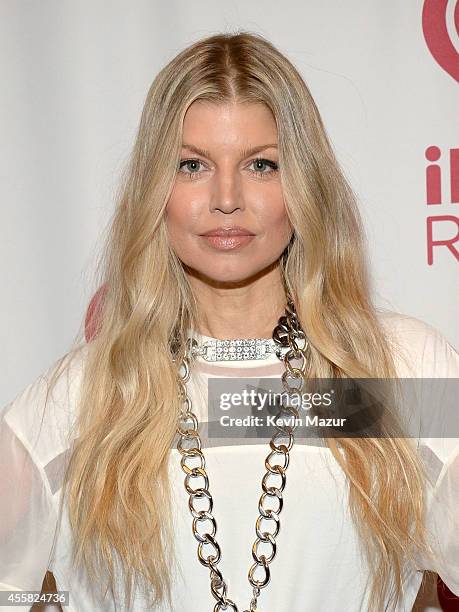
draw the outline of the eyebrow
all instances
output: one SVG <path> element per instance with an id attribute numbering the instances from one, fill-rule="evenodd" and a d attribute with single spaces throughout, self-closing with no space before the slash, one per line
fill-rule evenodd
<path id="1" fill-rule="evenodd" d="M 266 149 L 271 148 L 278 148 L 277 143 L 266 144 L 257 146 L 252 148 L 245 148 L 240 151 L 240 154 L 243 159 L 253 154 Z M 197 154 L 201 155 L 205 157 L 210 158 L 210 153 L 207 149 L 202 149 L 196 146 L 191 144 L 183 143 L 182 148 L 192 151 Z"/>

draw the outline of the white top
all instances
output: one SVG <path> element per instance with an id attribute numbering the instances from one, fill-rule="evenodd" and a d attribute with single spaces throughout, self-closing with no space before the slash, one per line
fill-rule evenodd
<path id="1" fill-rule="evenodd" d="M 68 374 L 61 377 L 41 424 L 46 386 L 45 382 L 55 365 L 24 389 L 0 414 L 0 590 L 40 590 L 46 569 L 53 571 L 58 589 L 70 591 L 69 612 L 106 612 L 124 609 L 120 603 L 98 599 L 84 573 L 70 573 L 71 538 L 65 511 L 59 523 L 58 516 L 62 470 L 70 444 L 67 433 L 73 422 L 82 366 L 87 347 L 83 347 Z M 275 559 L 270 563 L 271 581 L 261 592 L 258 606 L 265 612 L 285 612 L 295 610 L 319 610 L 357 612 L 367 609 L 369 573 L 359 549 L 358 537 L 349 513 L 344 475 L 327 447 L 318 444 L 296 443 L 291 450 Z M 253 440 L 246 444 L 203 447 L 217 525 L 216 537 L 223 553 L 218 565 L 228 585 L 227 595 L 244 611 L 248 606 L 252 591 L 246 575 L 252 563 L 251 547 L 256 537 L 255 526 L 268 446 Z M 434 490 L 428 486 L 428 528 L 444 561 L 433 568 L 423 561 L 406 576 L 404 600 L 396 610 L 410 612 L 419 588 L 423 570 L 436 570 L 451 591 L 459 595 L 459 438 L 419 438 L 419 449 L 435 484 Z M 174 502 L 173 506 L 177 537 L 175 544 L 180 567 L 173 571 L 173 611 L 211 611 L 216 602 L 210 591 L 209 570 L 197 560 L 197 542 L 192 533 L 192 520 L 178 451 L 173 447 L 170 456 L 170 472 Z M 413 317 L 387 312 L 379 316 L 389 336 L 401 346 L 407 358 L 397 362 L 399 376 L 419 378 L 459 378 L 459 355 L 438 330 Z M 194 408 L 200 420 L 206 420 L 207 378 L 218 376 L 280 376 L 284 367 L 274 353 L 267 360 L 208 363 L 199 357 L 189 385 Z M 147 609 L 140 595 L 135 600 L 134 611 Z M 29 606 L 13 606 L 12 611 L 29 610 Z M 441 407 L 433 403 L 431 408 L 440 411 Z"/>

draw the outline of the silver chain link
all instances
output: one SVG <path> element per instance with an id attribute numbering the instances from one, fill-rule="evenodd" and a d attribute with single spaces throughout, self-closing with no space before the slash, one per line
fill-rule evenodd
<path id="1" fill-rule="evenodd" d="M 179 436 L 177 448 L 181 455 L 180 465 L 186 475 L 184 481 L 186 491 L 190 494 L 189 501 L 189 508 L 193 517 L 192 528 L 193 534 L 198 542 L 197 556 L 200 563 L 210 569 L 211 592 L 216 601 L 213 611 L 230 610 L 238 612 L 238 607 L 227 595 L 227 585 L 217 565 L 221 557 L 221 551 L 216 539 L 217 524 L 213 515 L 213 500 L 209 490 L 209 479 L 205 467 L 205 460 L 198 428 L 198 420 L 192 409 L 192 403 L 187 391 L 186 383 L 190 380 L 190 365 L 193 340 L 188 337 L 186 353 L 178 370 L 179 397 L 183 402 L 177 429 Z M 248 577 L 253 593 L 249 606 L 244 612 L 260 612 L 257 606 L 257 601 L 262 588 L 266 587 L 271 579 L 269 565 L 276 556 L 276 538 L 280 529 L 279 515 L 283 506 L 283 492 L 286 482 L 286 473 L 290 460 L 289 452 L 293 446 L 295 425 L 277 424 L 275 433 L 269 443 L 270 451 L 265 460 L 266 472 L 262 480 L 263 492 L 258 502 L 259 516 L 256 521 L 255 529 L 257 537 L 252 547 L 253 565 L 249 568 Z M 292 299 L 288 298 L 285 313 L 278 321 L 272 336 L 277 345 L 288 349 L 281 358 L 286 368 L 282 375 L 283 388 L 290 394 L 299 394 L 304 386 L 307 355 L 309 344 L 300 326 Z M 282 406 L 277 416 L 285 411 L 294 417 L 293 423 L 297 423 L 298 408 L 291 406 Z M 269 556 L 258 554 L 258 546 L 260 542 L 270 543 L 271 549 Z M 207 510 L 199 510 L 195 509 L 195 499 L 207 498 Z M 268 486 L 267 481 L 271 474 L 280 476 L 281 482 L 279 486 Z M 261 524 L 263 520 L 274 522 L 273 533 L 262 530 Z M 275 498 L 277 506 L 276 510 L 263 506 L 267 497 Z M 193 488 L 189 482 L 194 478 L 203 478 L 202 486 Z M 199 466 L 192 467 L 186 464 L 187 459 L 199 457 Z M 272 464 L 271 460 L 277 455 L 283 455 L 283 464 Z M 261 568 L 264 576 L 260 579 L 255 579 L 254 575 L 257 568 Z M 204 545 L 210 545 L 213 553 L 205 556 L 203 552 Z M 198 529 L 198 524 L 207 522 L 208 526 L 202 534 Z M 300 360 L 301 364 L 298 368 L 291 364 L 292 360 Z M 279 439 L 288 437 L 288 444 L 277 443 Z M 290 378 L 300 382 L 298 386 L 291 386 Z M 184 448 L 185 441 L 190 441 L 194 446 Z M 303 347 L 298 346 L 297 340 L 303 340 Z M 184 373 L 179 373 L 183 367 Z"/>

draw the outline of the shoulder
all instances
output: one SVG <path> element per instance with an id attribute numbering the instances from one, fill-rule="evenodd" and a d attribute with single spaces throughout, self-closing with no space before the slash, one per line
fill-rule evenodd
<path id="1" fill-rule="evenodd" d="M 435 470 L 437 474 L 443 465 L 452 461 L 459 455 L 459 438 L 455 437 L 459 429 L 459 416 L 457 410 L 457 397 L 459 393 L 459 354 L 443 333 L 429 323 L 415 317 L 390 311 L 379 313 L 380 320 L 392 347 L 398 375 L 401 378 L 422 379 L 402 387 L 406 395 L 407 406 L 411 406 L 410 414 L 419 416 L 419 427 L 416 431 L 416 435 L 422 438 L 422 445 L 427 447 L 427 465 L 439 465 Z"/>
<path id="2" fill-rule="evenodd" d="M 42 466 L 50 462 L 53 458 L 66 450 L 71 445 L 72 429 L 76 416 L 79 392 L 88 346 L 83 344 L 57 360 L 46 370 L 19 392 L 15 398 L 0 411 L 0 421 L 4 421 L 23 445 L 36 463 Z M 55 384 L 51 386 L 54 376 Z"/>
<path id="3" fill-rule="evenodd" d="M 427 322 L 410 315 L 388 310 L 378 310 L 377 315 L 392 349 L 399 377 L 446 378 L 454 378 L 459 377 L 459 355 L 456 349 L 441 331 Z"/>

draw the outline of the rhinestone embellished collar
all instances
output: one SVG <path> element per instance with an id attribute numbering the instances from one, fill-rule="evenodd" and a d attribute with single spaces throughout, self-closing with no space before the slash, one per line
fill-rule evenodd
<path id="1" fill-rule="evenodd" d="M 280 359 L 282 355 L 283 349 L 277 345 L 272 339 L 210 339 L 200 342 L 193 337 L 191 351 L 193 356 L 199 356 L 208 362 L 229 361 L 258 360 L 267 359 L 273 352 Z"/>

